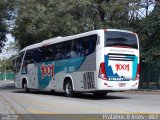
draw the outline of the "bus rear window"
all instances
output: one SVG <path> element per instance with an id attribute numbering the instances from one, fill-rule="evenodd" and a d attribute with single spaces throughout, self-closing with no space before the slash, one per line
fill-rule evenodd
<path id="1" fill-rule="evenodd" d="M 121 47 L 132 48 L 138 49 L 138 47 L 137 38 L 135 34 L 124 32 L 112 31 L 108 31 L 106 32 L 105 33 L 105 47 L 117 47 L 115 46 L 119 47 L 117 46 Z"/>

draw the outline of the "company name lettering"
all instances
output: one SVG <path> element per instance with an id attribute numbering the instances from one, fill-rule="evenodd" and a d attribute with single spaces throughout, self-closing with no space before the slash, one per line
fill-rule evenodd
<path id="1" fill-rule="evenodd" d="M 42 79 L 44 79 L 45 76 L 52 76 L 53 78 L 54 74 L 54 64 L 50 64 L 46 65 L 42 64 L 41 69 L 40 67 L 42 75 Z"/>
<path id="2" fill-rule="evenodd" d="M 126 65 L 126 64 L 121 65 L 123 64 L 116 64 L 115 67 L 116 67 L 116 71 L 122 70 L 126 70 L 129 71 L 129 64 Z"/>

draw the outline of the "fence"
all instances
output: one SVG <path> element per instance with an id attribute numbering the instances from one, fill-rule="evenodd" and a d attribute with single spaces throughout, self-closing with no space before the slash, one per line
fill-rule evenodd
<path id="1" fill-rule="evenodd" d="M 14 80 L 15 74 L 13 73 L 5 73 L 7 74 L 3 73 L 0 73 L 0 80 L 5 80 L 6 77 L 6 80 Z"/>
<path id="2" fill-rule="evenodd" d="M 139 88 L 142 89 L 149 89 L 160 90 L 160 62 L 152 62 L 154 63 L 144 64 L 146 63 L 141 63 L 141 68 L 140 79 L 140 83 Z M 14 80 L 15 74 L 13 73 L 6 73 L 6 80 Z M 5 73 L 0 73 L 0 80 L 4 80 L 5 78 Z"/>
<path id="3" fill-rule="evenodd" d="M 143 63 L 141 65 L 141 69 L 140 80 L 140 84 L 139 88 L 142 89 L 151 89 L 160 90 L 160 63 L 158 62 L 154 62 L 152 63 L 147 64 Z"/>

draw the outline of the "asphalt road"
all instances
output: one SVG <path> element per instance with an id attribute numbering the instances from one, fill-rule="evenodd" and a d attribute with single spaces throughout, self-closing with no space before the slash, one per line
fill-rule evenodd
<path id="1" fill-rule="evenodd" d="M 65 97 L 64 94 L 60 93 L 52 94 L 49 92 L 37 92 L 35 91 L 30 93 L 26 93 L 21 89 L 15 89 L 13 86 L 13 82 L 7 81 L 5 82 L 0 82 L 0 113 L 4 116 L 0 116 L 0 118 L 3 117 L 7 117 L 3 115 L 6 114 L 14 114 L 18 116 L 11 116 L 9 117 L 14 117 L 20 119 L 32 120 L 45 119 L 45 120 L 50 119 L 54 116 L 55 120 L 61 119 L 68 120 L 76 120 L 74 119 L 81 120 L 91 120 L 103 119 L 105 113 L 106 114 L 142 114 L 146 115 L 151 114 L 160 114 L 160 94 L 142 94 L 130 92 L 121 92 L 109 93 L 106 97 L 102 98 L 96 98 L 91 94 L 87 94 L 77 95 L 77 96 L 73 98 Z"/>

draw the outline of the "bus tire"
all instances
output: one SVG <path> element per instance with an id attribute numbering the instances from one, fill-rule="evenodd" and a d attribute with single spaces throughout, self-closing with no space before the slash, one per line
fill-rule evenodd
<path id="1" fill-rule="evenodd" d="M 51 90 L 51 94 L 55 94 L 55 90 Z"/>
<path id="2" fill-rule="evenodd" d="M 73 86 L 71 80 L 67 80 L 65 83 L 64 89 L 65 93 L 65 96 L 68 97 L 73 97 L 74 95 Z"/>
<path id="3" fill-rule="evenodd" d="M 27 85 L 27 81 L 25 81 L 24 84 L 23 83 L 25 93 L 29 93 L 30 91 Z"/>
<path id="4" fill-rule="evenodd" d="M 96 97 L 97 97 L 101 98 L 106 96 L 107 94 L 107 92 L 95 92 L 92 94 Z"/>

